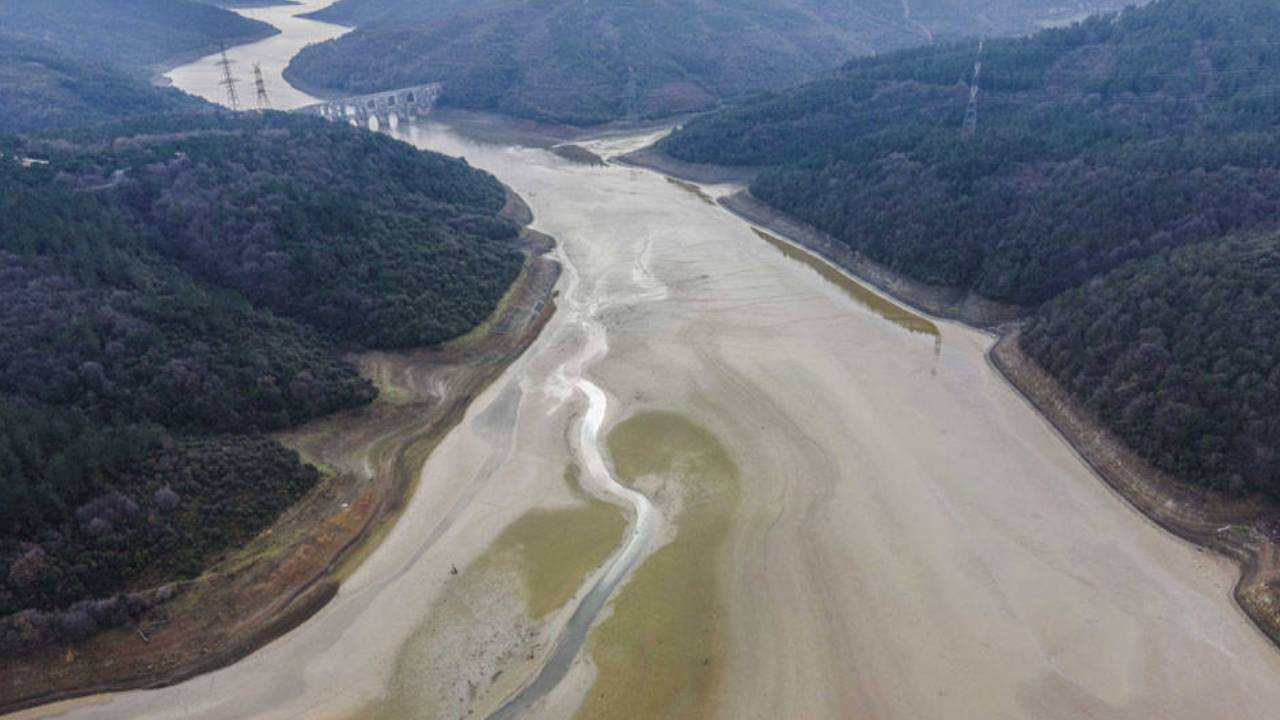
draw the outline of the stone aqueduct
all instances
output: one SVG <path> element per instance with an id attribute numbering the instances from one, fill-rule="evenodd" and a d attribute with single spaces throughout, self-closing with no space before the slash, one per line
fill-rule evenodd
<path id="1" fill-rule="evenodd" d="M 300 108 L 296 111 L 317 115 L 333 121 L 344 121 L 363 127 L 368 127 L 372 118 L 377 118 L 381 127 L 389 127 L 393 121 L 405 121 L 428 114 L 439 98 L 443 87 L 442 83 L 437 82 L 393 90 L 332 100 Z"/>

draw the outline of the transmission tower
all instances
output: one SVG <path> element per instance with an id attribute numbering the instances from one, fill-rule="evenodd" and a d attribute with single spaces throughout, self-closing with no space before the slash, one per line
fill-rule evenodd
<path id="1" fill-rule="evenodd" d="M 256 90 L 256 100 L 258 110 L 271 110 L 271 103 L 266 88 L 260 65 L 256 61 L 253 65 L 254 82 Z"/>
<path id="2" fill-rule="evenodd" d="M 979 83 L 982 64 L 982 55 L 984 40 L 979 40 L 978 53 L 975 63 L 969 90 L 969 99 L 964 118 L 962 130 L 962 136 L 971 137 L 976 133 L 978 119 L 977 108 L 977 100 L 980 87 Z"/>
<path id="3" fill-rule="evenodd" d="M 222 68 L 223 79 L 218 84 L 225 86 L 227 95 L 228 105 L 232 110 L 240 110 L 240 104 L 236 86 L 239 81 L 232 76 L 231 69 L 232 61 L 227 57 L 225 43 L 222 43 L 220 58 L 216 63 Z"/>

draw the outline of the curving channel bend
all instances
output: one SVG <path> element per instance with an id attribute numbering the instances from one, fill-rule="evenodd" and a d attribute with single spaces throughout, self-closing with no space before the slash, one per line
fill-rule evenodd
<path id="1" fill-rule="evenodd" d="M 618 498 L 631 507 L 635 519 L 626 541 L 583 597 L 557 638 L 552 651 L 535 677 L 489 716 L 490 720 L 508 720 L 518 717 L 549 692 L 564 678 L 581 649 L 596 618 L 623 579 L 649 551 L 657 534 L 658 515 L 653 504 L 645 495 L 618 482 L 609 469 L 600 448 L 600 435 L 608 410 L 607 393 L 583 374 L 586 369 L 609 350 L 604 326 L 599 319 L 600 303 L 597 299 L 584 304 L 578 297 L 579 273 L 561 248 L 559 254 L 566 281 L 567 313 L 572 323 L 587 335 L 581 351 L 559 368 L 553 376 L 552 385 L 568 394 L 576 390 L 586 397 L 587 406 L 578 426 L 578 452 L 583 470 L 582 479 L 585 490 Z M 648 289 L 627 298 L 630 302 L 660 299 L 666 296 L 666 289 L 643 268 L 636 268 L 632 279 Z M 608 295 L 601 292 L 590 295 L 600 297 Z"/>

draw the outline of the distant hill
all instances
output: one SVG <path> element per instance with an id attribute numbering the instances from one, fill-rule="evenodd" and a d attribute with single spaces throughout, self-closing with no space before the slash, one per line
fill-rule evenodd
<path id="1" fill-rule="evenodd" d="M 660 152 L 687 162 L 756 167 L 761 171 L 749 189 L 757 199 L 825 231 L 850 247 L 910 277 L 1034 308 L 1032 324 L 1021 337 L 1024 349 L 1148 461 L 1187 480 L 1216 488 L 1262 490 L 1279 497 L 1277 384 L 1280 380 L 1276 288 L 1280 287 L 1276 229 L 1280 224 L 1280 34 L 1280 6 L 1270 0 L 1161 0 L 1148 6 L 1023 39 L 964 43 L 856 61 L 822 79 L 694 120 L 659 144 Z M 981 58 L 976 125 L 965 131 L 970 82 Z"/>
<path id="2" fill-rule="evenodd" d="M 0 593 L 0 653 L 13 653 L 41 643 L 77 641 L 96 628 L 126 622 L 143 609 L 118 594 L 193 575 L 258 532 L 314 485 L 319 474 L 265 434 L 371 400 L 376 392 L 339 354 L 358 348 L 399 348 L 437 343 L 466 332 L 487 317 L 521 270 L 517 226 L 499 217 L 506 193 L 494 178 L 455 159 L 420 151 L 384 136 L 313 118 L 277 113 L 237 115 L 220 112 L 143 118 L 40 138 L 0 138 Z"/>
<path id="3" fill-rule="evenodd" d="M 792 84 L 852 57 L 935 41 L 955 34 L 1027 32 L 1049 19 L 1063 19 L 1080 10 L 1041 0 L 934 0 L 909 3 L 896 0 L 552 0 L 541 2 L 498 0 L 420 2 L 416 0 L 344 0 L 313 15 L 320 19 L 357 26 L 349 35 L 303 50 L 290 65 L 285 76 L 313 90 L 337 93 L 359 93 L 432 81 L 445 82 L 444 104 L 582 125 L 624 118 L 650 118 L 712 108 L 722 101 Z M 1118 8 L 1120 0 L 1107 0 L 1104 5 Z"/>
<path id="4" fill-rule="evenodd" d="M 277 32 L 273 27 L 213 5 L 193 0 L 4 0 L 0 5 L 0 32 L 32 40 L 50 48 L 77 56 L 107 62 L 141 74 L 170 59 L 215 51 L 220 43 L 237 44 L 269 36 Z"/>
<path id="5" fill-rule="evenodd" d="M 19 133 L 95 124 L 143 115 L 211 108 L 201 100 L 172 89 L 159 90 L 150 86 L 142 79 L 103 63 L 58 52 L 27 39 L 8 35 L 0 31 L 0 132 Z"/>

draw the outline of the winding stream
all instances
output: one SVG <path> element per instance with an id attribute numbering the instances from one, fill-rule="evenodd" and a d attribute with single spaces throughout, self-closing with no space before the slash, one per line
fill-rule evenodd
<path id="1" fill-rule="evenodd" d="M 570 317 L 569 322 L 582 328 L 587 338 L 578 355 L 565 363 L 555 377 L 557 383 L 570 384 L 587 399 L 587 408 L 578 423 L 578 453 L 585 472 L 583 485 L 587 491 L 614 497 L 627 504 L 633 513 L 632 527 L 625 542 L 580 601 L 556 640 L 553 649 L 532 681 L 490 716 L 491 720 L 508 720 L 516 718 L 553 689 L 564 677 L 580 652 L 597 617 L 624 578 L 650 550 L 655 540 L 658 516 L 653 504 L 644 494 L 623 485 L 615 479 L 601 451 L 601 432 L 607 416 L 608 400 L 605 391 L 585 376 L 585 370 L 608 352 L 606 331 L 597 318 L 598 304 L 579 297 L 580 275 L 570 258 L 562 252 L 558 254 L 564 269 L 566 304 L 558 311 Z M 635 277 L 648 280 L 643 251 L 637 258 Z M 659 287 L 636 297 L 662 297 L 666 293 Z"/>

